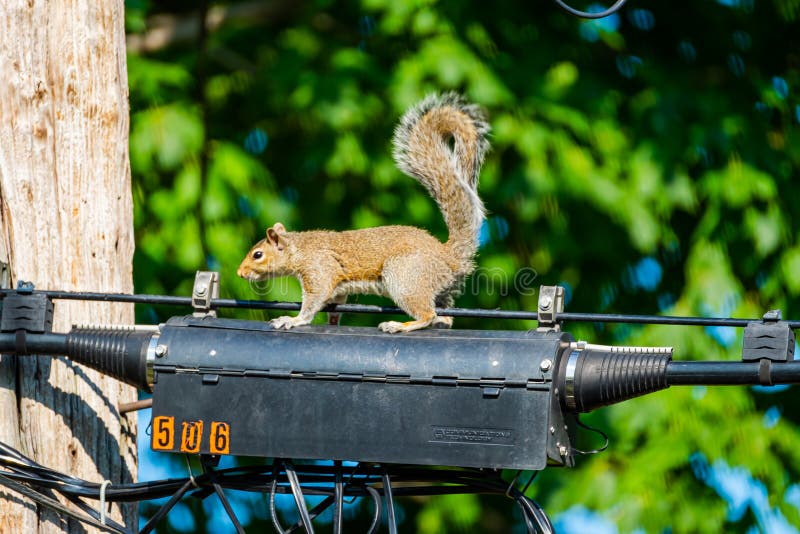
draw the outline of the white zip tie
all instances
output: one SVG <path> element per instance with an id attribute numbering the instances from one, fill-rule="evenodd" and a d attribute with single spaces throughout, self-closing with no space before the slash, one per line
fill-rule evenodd
<path id="1" fill-rule="evenodd" d="M 99 509 L 100 517 L 100 521 L 104 526 L 106 523 L 106 490 L 109 485 L 111 485 L 111 480 L 106 480 L 101 483 L 100 490 L 100 511 Z"/>
<path id="2" fill-rule="evenodd" d="M 193 475 L 192 469 L 190 464 L 189 455 L 187 454 L 188 455 L 184 455 L 186 462 L 190 480 L 192 484 L 194 487 L 199 489 L 199 485 L 197 484 Z"/>

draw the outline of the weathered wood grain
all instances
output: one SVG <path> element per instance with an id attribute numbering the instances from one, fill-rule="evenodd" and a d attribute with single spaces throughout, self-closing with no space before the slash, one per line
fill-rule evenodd
<path id="1" fill-rule="evenodd" d="M 133 225 L 128 146 L 129 114 L 125 48 L 123 0 L 78 0 L 70 1 L 6 0 L 0 3 L 0 261 L 10 262 L 14 281 L 32 281 L 41 289 L 131 292 L 132 286 Z M 61 358 L 1 356 L 0 362 L 0 438 L 42 464 L 90 480 L 132 481 L 136 473 L 135 413 L 119 416 L 117 404 L 136 400 L 135 390 Z M 83 532 L 85 527 L 39 509 L 17 494 L 0 492 L 0 532 Z M 65 331 L 74 323 L 133 323 L 133 305 L 56 301 L 54 330 Z M 129 505 L 122 512 L 116 505 L 111 515 L 135 527 L 136 509 Z"/>

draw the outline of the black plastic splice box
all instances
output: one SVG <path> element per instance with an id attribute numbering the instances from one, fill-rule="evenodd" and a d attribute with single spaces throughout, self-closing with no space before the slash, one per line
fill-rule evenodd
<path id="1" fill-rule="evenodd" d="M 570 339 L 569 334 L 503 331 L 424 330 L 406 334 L 383 334 L 375 328 L 303 327 L 280 332 L 261 322 L 188 317 L 172 319 L 162 328 L 158 342 L 163 356 L 156 358 L 151 448 L 158 451 L 237 455 L 539 470 L 551 463 L 572 465 L 568 432 L 553 387 L 552 373 L 558 357 Z"/>

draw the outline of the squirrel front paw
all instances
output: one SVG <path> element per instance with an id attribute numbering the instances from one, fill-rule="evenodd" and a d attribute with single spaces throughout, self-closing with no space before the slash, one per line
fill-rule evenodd
<path id="1" fill-rule="evenodd" d="M 406 326 L 404 323 L 395 321 L 387 321 L 379 324 L 378 327 L 381 331 L 388 333 L 395 333 L 402 332 L 406 331 Z"/>
<path id="2" fill-rule="evenodd" d="M 304 321 L 298 317 L 285 316 L 281 316 L 271 320 L 269 322 L 274 329 L 285 329 L 287 330 L 297 326 L 305 325 L 310 323 L 308 321 Z"/>
<path id="3" fill-rule="evenodd" d="M 447 316 L 437 316 L 431 324 L 431 328 L 438 329 L 448 329 L 452 328 L 453 322 L 453 317 Z"/>

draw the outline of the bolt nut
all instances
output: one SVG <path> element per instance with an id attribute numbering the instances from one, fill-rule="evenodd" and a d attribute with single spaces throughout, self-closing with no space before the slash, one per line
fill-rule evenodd
<path id="1" fill-rule="evenodd" d="M 551 369 L 553 364 L 552 360 L 548 359 L 545 359 L 541 361 L 540 366 L 540 370 L 543 372 L 547 372 Z"/>
<path id="2" fill-rule="evenodd" d="M 167 346 L 162 344 L 160 344 L 155 347 L 154 351 L 156 356 L 160 358 L 160 357 L 164 357 L 167 353 Z"/>
<path id="3" fill-rule="evenodd" d="M 207 291 L 208 288 L 206 284 L 199 284 L 195 289 L 195 293 L 199 296 L 205 295 Z"/>
<path id="4" fill-rule="evenodd" d="M 552 299 L 551 297 L 546 295 L 542 297 L 539 301 L 539 305 L 542 309 L 546 310 L 550 308 L 552 304 Z"/>

